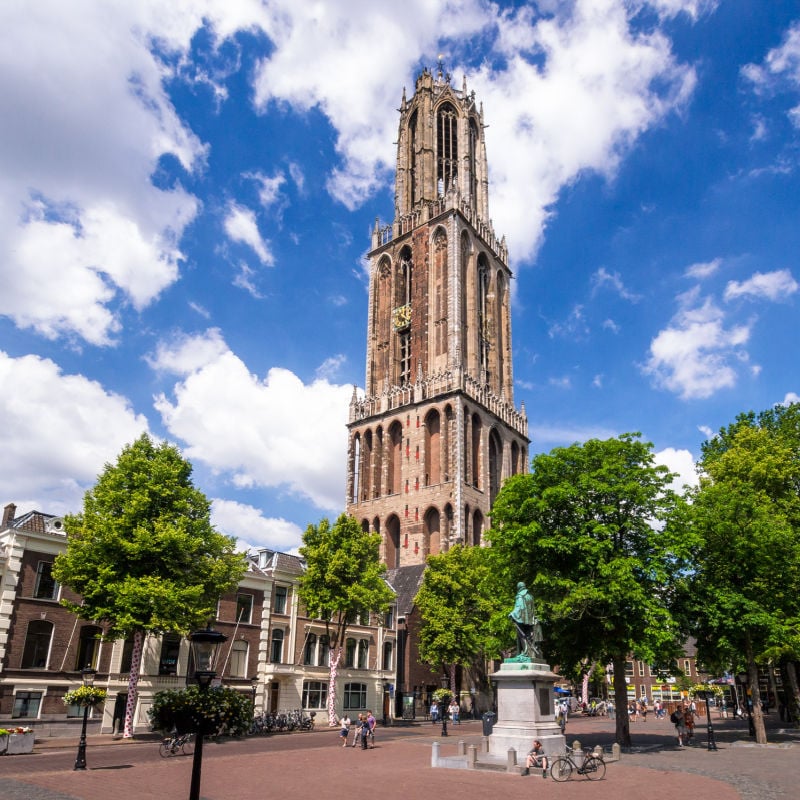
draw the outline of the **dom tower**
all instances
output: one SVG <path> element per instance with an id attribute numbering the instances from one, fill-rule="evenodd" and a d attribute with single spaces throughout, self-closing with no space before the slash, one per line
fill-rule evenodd
<path id="1" fill-rule="evenodd" d="M 423 564 L 427 555 L 440 553 L 456 542 L 479 545 L 491 505 L 506 477 L 527 470 L 527 416 L 514 408 L 510 308 L 510 274 L 506 244 L 494 234 L 488 212 L 488 174 L 482 108 L 477 105 L 474 92 L 455 90 L 440 69 L 436 76 L 426 70 L 419 76 L 412 99 L 402 98 L 398 139 L 394 223 L 382 228 L 376 220 L 369 256 L 370 276 L 365 398 L 353 397 L 349 411 L 347 510 L 367 528 L 382 534 L 382 556 L 390 569 Z"/>

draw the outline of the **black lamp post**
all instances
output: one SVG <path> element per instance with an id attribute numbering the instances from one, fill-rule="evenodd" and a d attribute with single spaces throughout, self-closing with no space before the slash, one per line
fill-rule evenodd
<path id="1" fill-rule="evenodd" d="M 441 737 L 448 737 L 447 722 L 448 708 L 445 703 L 443 698 L 441 712 L 442 722 Z M 448 679 L 446 675 L 443 675 L 441 679 L 441 687 L 446 690 L 448 683 Z"/>
<path id="2" fill-rule="evenodd" d="M 208 627 L 204 630 L 196 631 L 189 636 L 193 653 L 195 669 L 195 677 L 201 694 L 206 692 L 216 674 L 215 666 L 218 648 L 228 638 L 223 634 Z M 202 762 L 203 740 L 205 731 L 201 723 L 196 734 L 196 740 L 193 761 L 189 800 L 200 800 L 200 785 Z"/>
<path id="3" fill-rule="evenodd" d="M 751 702 L 753 702 L 752 697 L 752 691 L 748 692 L 748 674 L 744 672 L 738 675 L 742 688 L 744 700 L 748 715 L 749 735 L 755 738 L 755 729 L 752 716 L 752 711 Z M 747 697 L 749 693 L 751 696 Z"/>
<path id="4" fill-rule="evenodd" d="M 707 690 L 701 690 L 695 693 L 701 699 L 705 702 L 707 725 L 707 746 L 709 751 L 717 751 L 717 746 L 715 741 L 715 737 L 709 704 L 709 700 L 712 692 Z"/>
<path id="5" fill-rule="evenodd" d="M 81 733 L 76 759 L 74 766 L 74 770 L 86 770 L 86 735 L 88 715 L 89 708 L 91 704 L 87 702 L 84 705 L 84 709 Z M 83 686 L 92 688 L 97 672 L 90 667 L 86 667 L 81 671 Z"/>
<path id="6" fill-rule="evenodd" d="M 255 718 L 256 714 L 256 699 L 257 689 L 259 681 L 258 675 L 254 675 L 250 680 L 252 689 L 252 695 L 253 715 Z"/>

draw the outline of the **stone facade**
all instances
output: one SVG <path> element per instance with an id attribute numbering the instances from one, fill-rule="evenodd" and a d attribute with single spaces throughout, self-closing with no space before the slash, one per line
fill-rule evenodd
<path id="1" fill-rule="evenodd" d="M 506 477 L 526 471 L 528 459 L 527 416 L 514 407 L 510 309 L 510 273 L 505 242 L 496 237 L 488 217 L 488 168 L 485 148 L 483 112 L 468 89 L 454 90 L 447 75 L 424 72 L 418 78 L 412 100 L 403 99 L 400 111 L 394 222 L 385 228 L 376 223 L 372 238 L 365 397 L 353 396 L 349 418 L 347 509 L 365 528 L 382 534 L 382 557 L 390 569 L 423 564 L 428 555 L 444 552 L 453 543 L 480 544 L 493 500 Z"/>

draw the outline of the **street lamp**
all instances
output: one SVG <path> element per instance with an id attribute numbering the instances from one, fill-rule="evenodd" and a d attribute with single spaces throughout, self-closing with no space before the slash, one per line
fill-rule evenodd
<path id="1" fill-rule="evenodd" d="M 250 680 L 252 689 L 252 695 L 253 715 L 255 718 L 256 714 L 256 697 L 257 689 L 259 681 L 258 675 L 254 675 Z"/>
<path id="2" fill-rule="evenodd" d="M 709 751 L 716 751 L 717 749 L 709 705 L 709 700 L 712 692 L 708 690 L 701 690 L 696 692 L 696 695 L 705 702 L 707 725 L 707 746 Z"/>
<path id="3" fill-rule="evenodd" d="M 755 729 L 752 716 L 752 711 L 751 702 L 753 702 L 752 693 L 748 686 L 748 672 L 743 672 L 738 675 L 744 696 L 744 700 L 748 715 L 749 735 L 755 738 Z"/>
<path id="4" fill-rule="evenodd" d="M 86 702 L 84 705 L 84 709 L 81 733 L 76 759 L 74 766 L 74 770 L 86 770 L 86 735 L 88 714 L 90 703 Z M 81 672 L 82 680 L 84 687 L 92 687 L 97 673 L 93 668 L 87 666 Z"/>
<path id="5" fill-rule="evenodd" d="M 223 634 L 208 627 L 204 630 L 196 631 L 189 636 L 195 665 L 195 677 L 201 694 L 206 692 L 216 674 L 215 666 L 218 648 L 228 638 Z M 204 727 L 201 723 L 197 732 L 193 761 L 189 800 L 200 800 L 200 782 L 201 776 Z"/>
<path id="6" fill-rule="evenodd" d="M 442 717 L 442 722 L 441 737 L 448 737 L 447 720 L 448 709 L 443 700 L 442 703 L 441 713 Z M 442 689 L 446 689 L 448 686 L 448 678 L 446 674 L 441 677 L 441 685 Z"/>

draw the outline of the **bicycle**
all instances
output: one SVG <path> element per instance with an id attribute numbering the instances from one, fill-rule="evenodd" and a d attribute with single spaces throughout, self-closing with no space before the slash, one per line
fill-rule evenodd
<path id="1" fill-rule="evenodd" d="M 550 774 L 554 781 L 562 782 L 570 779 L 573 772 L 586 776 L 588 780 L 600 780 L 604 778 L 606 771 L 606 765 L 601 755 L 588 754 L 580 765 L 573 759 L 574 751 L 570 746 L 566 746 L 566 755 L 557 757 L 553 760 L 550 770 Z"/>
<path id="2" fill-rule="evenodd" d="M 176 755 L 190 755 L 194 750 L 193 734 L 188 733 L 180 735 L 175 734 L 164 738 L 159 746 L 159 753 L 162 758 L 166 758 Z"/>

